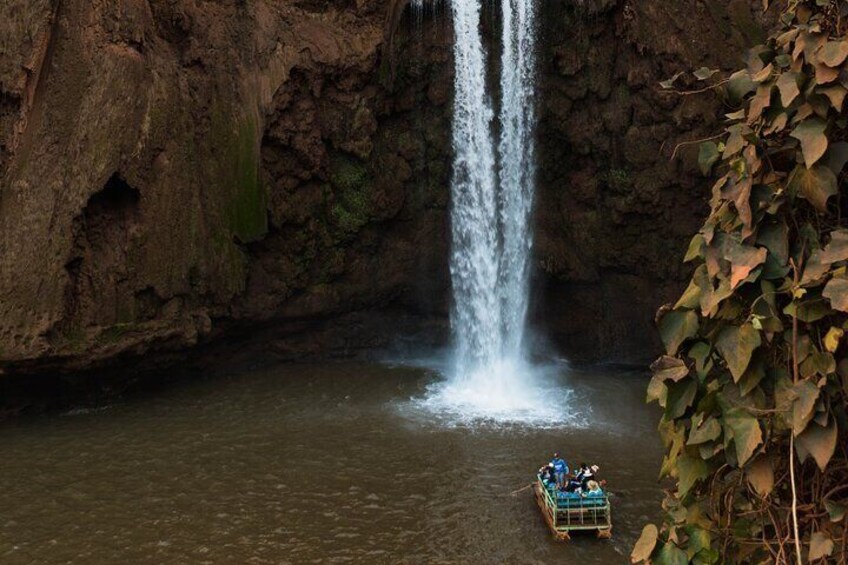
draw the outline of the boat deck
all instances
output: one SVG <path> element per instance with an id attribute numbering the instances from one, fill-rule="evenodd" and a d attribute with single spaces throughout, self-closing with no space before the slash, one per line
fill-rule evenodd
<path id="1" fill-rule="evenodd" d="M 533 487 L 535 497 L 546 522 L 556 538 L 563 541 L 570 539 L 572 531 L 595 531 L 599 538 L 611 538 L 612 525 L 609 498 L 607 494 L 600 496 L 583 496 L 575 494 L 558 492 L 544 484 L 539 476 Z"/>

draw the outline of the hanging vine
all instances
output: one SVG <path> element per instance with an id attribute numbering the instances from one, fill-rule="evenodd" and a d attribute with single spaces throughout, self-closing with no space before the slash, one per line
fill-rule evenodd
<path id="1" fill-rule="evenodd" d="M 747 67 L 724 79 L 709 69 L 696 70 L 695 77 L 721 96 L 731 109 L 724 134 L 700 145 L 699 162 L 704 174 L 719 176 L 712 189 L 711 213 L 684 256 L 694 269 L 693 279 L 676 304 L 663 306 L 656 319 L 667 353 L 655 362 L 647 397 L 665 410 L 659 429 L 667 450 L 661 475 L 676 479 L 676 489 L 664 500 L 665 524 L 646 526 L 631 556 L 633 563 L 648 561 L 658 564 L 846 562 L 848 541 L 848 418 L 848 209 L 846 164 L 848 160 L 848 114 L 844 105 L 848 87 L 848 2 L 833 0 L 795 0 L 783 10 L 780 29 L 764 44 L 750 50 Z M 678 76 L 662 85 L 672 89 Z"/>

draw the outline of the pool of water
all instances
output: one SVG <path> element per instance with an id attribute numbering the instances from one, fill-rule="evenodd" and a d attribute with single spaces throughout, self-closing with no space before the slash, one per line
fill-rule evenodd
<path id="1" fill-rule="evenodd" d="M 574 416 L 552 425 L 467 421 L 429 410 L 422 401 L 439 377 L 424 368 L 352 363 L 288 365 L 220 378 L 182 383 L 107 406 L 21 419 L 0 426 L 3 457 L 0 473 L 0 553 L 1 563 L 458 563 L 481 562 L 536 563 L 625 563 L 645 521 L 658 519 L 662 493 L 657 481 L 663 450 L 656 433 L 657 410 L 644 404 L 646 375 L 609 369 L 556 370 L 556 385 L 569 392 L 566 409 Z M 511 495 L 526 484 L 553 450 L 560 450 L 571 463 L 597 463 L 613 494 L 613 540 L 582 536 L 565 545 L 553 541 L 528 490 Z"/>

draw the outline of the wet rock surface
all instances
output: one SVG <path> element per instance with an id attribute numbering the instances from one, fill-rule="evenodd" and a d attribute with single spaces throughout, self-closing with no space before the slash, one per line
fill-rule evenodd
<path id="1" fill-rule="evenodd" d="M 427 10 L 419 26 L 400 2 L 243 1 L 89 0 L 11 0 L 0 7 L 0 302 L 0 366 L 6 374 L 43 374 L 183 360 L 194 346 L 230 342 L 235 336 L 256 335 L 254 346 L 283 358 L 353 354 L 389 344 L 403 332 L 437 344 L 445 339 L 450 301 L 448 266 L 450 149 L 451 31 L 443 10 Z M 542 7 L 544 53 L 540 81 L 540 186 L 537 194 L 534 320 L 563 352 L 575 359 L 644 360 L 656 352 L 652 312 L 678 291 L 687 273 L 679 260 L 705 212 L 706 183 L 695 170 L 696 146 L 682 147 L 679 160 L 669 159 L 677 143 L 711 135 L 718 128 L 719 102 L 714 95 L 683 96 L 658 90 L 658 81 L 703 65 L 734 68 L 757 28 L 759 2 L 731 2 L 729 7 L 707 8 L 697 1 L 595 2 L 579 7 L 564 0 L 548 0 Z"/>

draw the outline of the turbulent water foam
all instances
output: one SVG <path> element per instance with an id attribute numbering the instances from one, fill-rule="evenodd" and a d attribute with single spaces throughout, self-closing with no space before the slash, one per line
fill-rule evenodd
<path id="1" fill-rule="evenodd" d="M 532 365 L 521 360 L 503 359 L 496 361 L 493 365 L 459 379 L 455 378 L 439 379 L 428 386 L 425 395 L 411 400 L 411 406 L 417 411 L 422 411 L 435 418 L 437 423 L 451 427 L 489 425 L 497 427 L 525 426 L 558 428 L 562 427 L 575 428 L 584 427 L 590 419 L 590 408 L 577 398 L 572 390 L 564 385 L 563 379 L 566 368 L 560 365 Z"/>
<path id="2" fill-rule="evenodd" d="M 565 399 L 551 394 L 548 385 L 526 359 L 524 343 L 529 291 L 529 260 L 532 244 L 529 222 L 535 178 L 535 152 L 534 141 L 535 13 L 534 0 L 501 0 L 502 25 L 500 79 L 499 140 L 495 140 L 492 123 L 495 117 L 487 87 L 486 53 L 480 30 L 480 0 L 453 0 L 451 7 L 454 29 L 455 90 L 452 132 L 454 155 L 452 186 L 452 237 L 451 272 L 454 301 L 451 320 L 456 350 L 452 377 L 431 391 L 430 402 L 434 407 L 485 418 L 525 420 L 534 415 L 547 420 L 565 407 L 551 404 Z"/>

